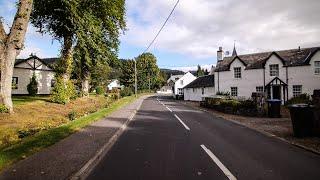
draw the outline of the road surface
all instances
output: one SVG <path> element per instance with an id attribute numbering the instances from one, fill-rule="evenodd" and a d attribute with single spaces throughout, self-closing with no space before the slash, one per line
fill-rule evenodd
<path id="1" fill-rule="evenodd" d="M 212 179 L 216 180 L 225 179 L 241 179 L 245 180 L 256 179 L 270 179 L 274 180 L 283 179 L 297 180 L 306 179 L 320 179 L 320 156 L 296 147 L 271 137 L 266 136 L 253 130 L 226 120 L 216 117 L 211 114 L 197 110 L 191 108 L 164 97 L 158 97 L 154 96 L 145 100 L 133 121 L 129 124 L 128 128 L 118 140 L 109 152 L 89 175 L 87 179 L 134 180 L 171 180 Z"/>

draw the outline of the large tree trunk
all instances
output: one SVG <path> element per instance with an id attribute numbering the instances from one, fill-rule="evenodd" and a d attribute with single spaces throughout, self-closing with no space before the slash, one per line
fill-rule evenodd
<path id="1" fill-rule="evenodd" d="M 32 9 L 33 0 L 20 0 L 18 5 L 18 9 L 14 19 L 14 21 L 9 34 L 6 34 L 1 21 L 0 22 L 0 62 L 1 66 L 0 77 L 0 104 L 4 105 L 8 108 L 11 113 L 13 112 L 13 108 L 11 96 L 12 88 L 12 81 L 13 71 L 15 60 L 18 55 L 23 47 L 25 36 L 27 29 L 30 16 Z"/>
<path id="2" fill-rule="evenodd" d="M 70 79 L 71 74 L 72 70 L 72 61 L 73 63 L 72 56 L 72 36 L 67 36 L 65 37 L 64 38 L 64 43 L 62 51 L 62 56 L 61 61 L 62 71 L 61 75 L 64 81 L 64 82 L 66 86 L 67 83 Z"/>
<path id="3" fill-rule="evenodd" d="M 81 86 L 82 90 L 82 94 L 85 98 L 85 96 L 89 96 L 89 81 L 90 77 L 89 75 L 85 75 L 86 76 L 82 79 Z"/>

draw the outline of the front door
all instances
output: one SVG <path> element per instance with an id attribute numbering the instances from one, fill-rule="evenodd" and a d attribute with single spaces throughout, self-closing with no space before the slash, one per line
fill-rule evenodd
<path id="1" fill-rule="evenodd" d="M 271 99 L 279 99 L 280 101 L 281 97 L 281 86 L 272 86 L 272 92 L 273 98 Z"/>

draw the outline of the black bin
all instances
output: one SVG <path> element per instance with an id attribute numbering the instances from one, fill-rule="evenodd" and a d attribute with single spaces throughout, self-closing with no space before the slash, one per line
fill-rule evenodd
<path id="1" fill-rule="evenodd" d="M 280 118 L 281 116 L 280 110 L 281 108 L 281 100 L 277 99 L 269 99 L 271 100 L 267 100 L 268 106 L 268 117 L 273 118 Z"/>
<path id="2" fill-rule="evenodd" d="M 295 105 L 290 105 L 289 107 L 291 118 L 293 128 L 293 132 L 295 137 L 304 137 L 311 136 L 313 135 L 313 131 L 314 113 L 314 106 L 313 106 L 306 104 L 293 104 Z"/>

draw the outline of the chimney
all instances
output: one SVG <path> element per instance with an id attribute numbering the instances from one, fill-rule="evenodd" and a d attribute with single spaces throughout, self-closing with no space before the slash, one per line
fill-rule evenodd
<path id="1" fill-rule="evenodd" d="M 217 52 L 217 60 L 218 62 L 222 61 L 224 57 L 224 53 L 222 47 L 219 47 L 219 50 Z"/>

